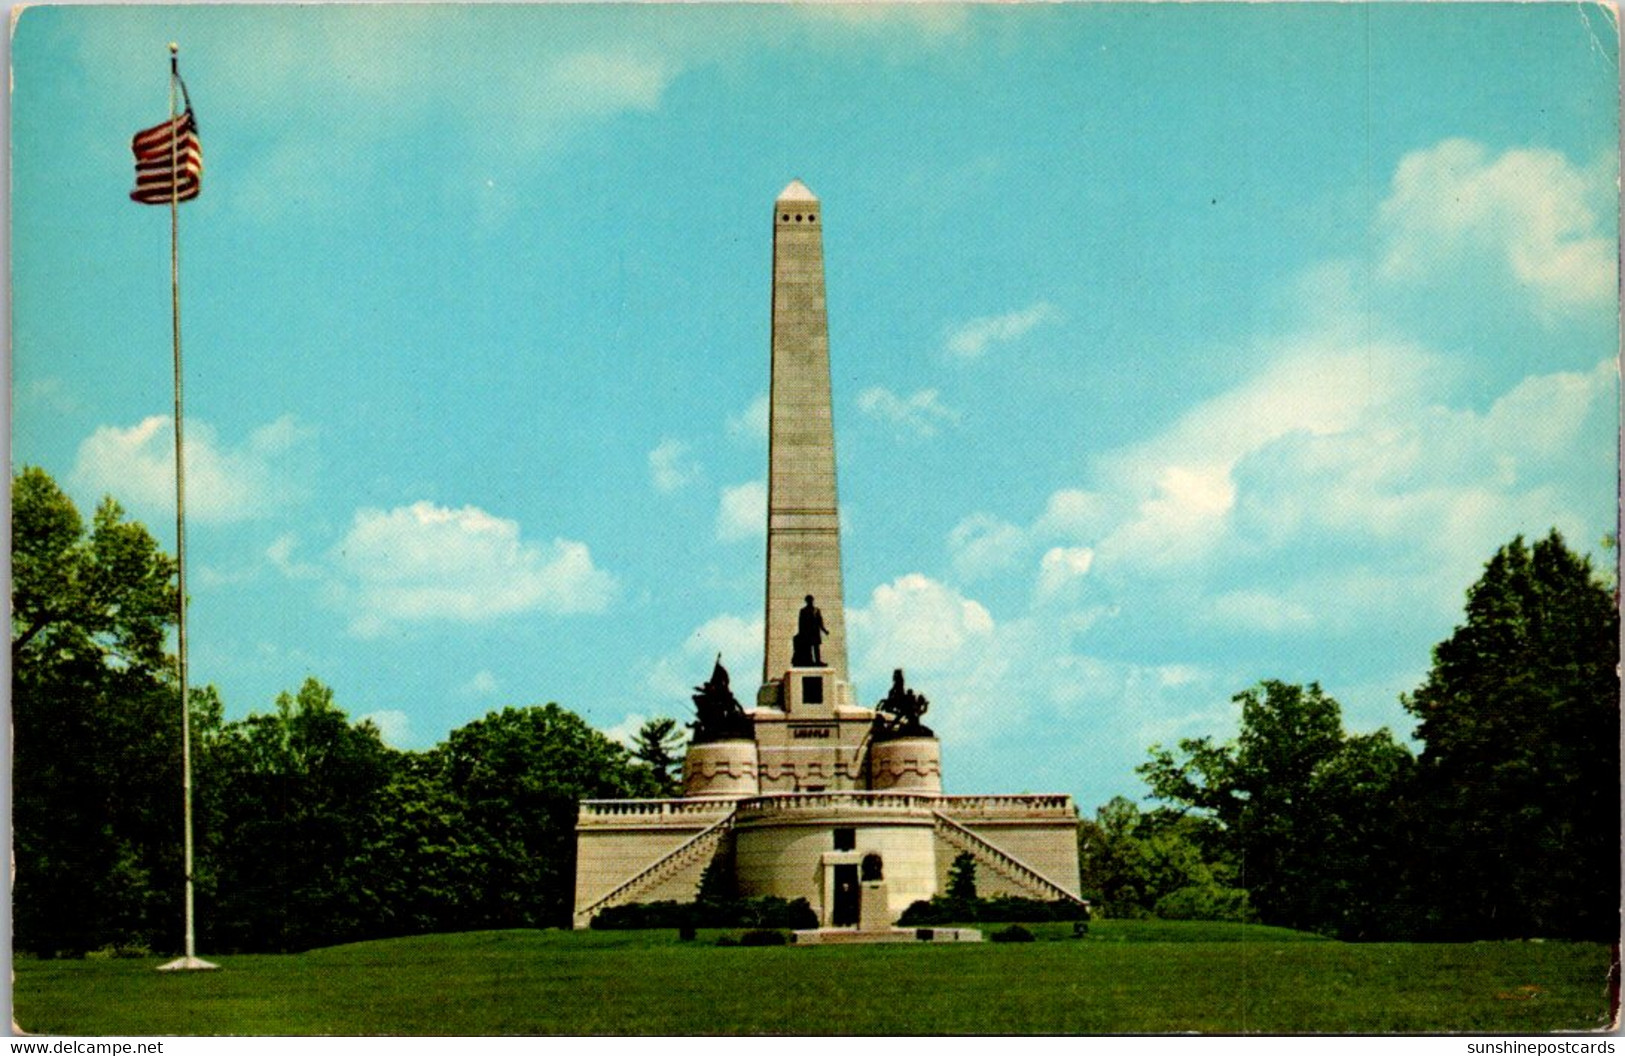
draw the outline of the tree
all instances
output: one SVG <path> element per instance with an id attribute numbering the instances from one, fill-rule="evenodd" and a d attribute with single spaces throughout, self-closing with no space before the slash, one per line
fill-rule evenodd
<path id="1" fill-rule="evenodd" d="M 180 704 L 164 644 L 165 631 L 175 612 L 174 565 L 142 525 L 124 520 L 122 508 L 109 498 L 98 507 L 88 531 L 74 504 L 42 470 L 25 466 L 12 481 L 12 654 L 14 945 L 23 950 L 76 953 L 110 943 L 174 948 L 180 934 Z"/>
<path id="2" fill-rule="evenodd" d="M 452 732 L 447 741 L 430 753 L 438 778 L 461 805 L 461 840 L 472 850 L 477 884 L 466 891 L 459 917 L 463 928 L 493 928 L 567 926 L 573 909 L 575 862 L 575 827 L 580 799 L 638 796 L 645 788 L 625 749 L 591 727 L 579 716 L 552 703 L 541 707 L 505 708 Z"/>
<path id="3" fill-rule="evenodd" d="M 968 852 L 962 852 L 955 857 L 950 867 L 946 894 L 949 899 L 969 902 L 977 900 L 976 869 L 974 856 Z"/>
<path id="4" fill-rule="evenodd" d="M 144 526 L 123 520 L 123 509 L 109 497 L 98 507 L 88 539 L 76 507 L 43 470 L 27 466 L 13 479 L 12 604 L 12 647 L 14 671 L 26 680 L 40 677 L 53 666 L 75 663 L 134 669 L 151 676 L 165 670 L 164 636 L 176 613 L 175 562 L 162 553 Z"/>
<path id="5" fill-rule="evenodd" d="M 1080 819 L 1079 840 L 1081 879 L 1084 892 L 1108 917 L 1135 917 L 1154 914 L 1185 919 L 1247 919 L 1250 910 L 1245 892 L 1233 886 L 1236 871 L 1221 842 L 1214 839 L 1218 827 L 1206 818 L 1163 809 L 1144 814 L 1126 797 L 1115 797 L 1096 811 L 1095 819 Z"/>
<path id="6" fill-rule="evenodd" d="M 682 759 L 679 753 L 683 750 L 686 740 L 675 719 L 662 717 L 647 720 L 639 729 L 635 737 L 631 757 L 648 768 L 653 786 L 653 794 L 657 796 L 676 796 L 681 790 Z"/>
<path id="7" fill-rule="evenodd" d="M 398 766 L 397 754 L 384 745 L 371 722 L 352 726 L 328 687 L 310 677 L 295 694 L 280 693 L 270 714 L 254 714 L 226 726 L 215 748 L 214 766 L 224 774 L 230 792 L 222 811 L 218 895 L 202 919 L 215 949 L 291 951 L 377 935 L 379 910 L 354 862 L 386 820 L 380 812 L 381 796 Z"/>
<path id="8" fill-rule="evenodd" d="M 1209 737 L 1180 742 L 1181 757 L 1154 745 L 1150 761 L 1139 768 L 1156 797 L 1215 822 L 1221 845 L 1239 868 L 1238 881 L 1265 922 L 1356 937 L 1386 931 L 1399 888 L 1392 861 L 1378 857 L 1384 845 L 1371 843 L 1371 835 L 1395 828 L 1411 762 L 1409 752 L 1384 729 L 1366 736 L 1345 736 L 1338 703 L 1315 684 L 1303 686 L 1267 681 L 1232 698 L 1242 706 L 1241 730 L 1235 743 L 1218 745 Z"/>
<path id="9" fill-rule="evenodd" d="M 1585 557 L 1573 553 L 1556 530 L 1530 548 L 1520 536 L 1498 550 L 1467 594 L 1466 621 L 1434 649 L 1434 664 L 1424 684 L 1403 703 L 1419 721 L 1415 734 L 1425 745 L 1419 761 L 1418 791 L 1425 851 L 1417 885 L 1433 935 L 1446 938 L 1563 937 L 1612 941 L 1619 929 L 1619 626 L 1616 599 Z"/>

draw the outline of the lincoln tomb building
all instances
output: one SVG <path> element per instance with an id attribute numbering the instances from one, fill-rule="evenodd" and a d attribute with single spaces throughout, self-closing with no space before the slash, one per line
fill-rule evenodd
<path id="1" fill-rule="evenodd" d="M 696 696 L 695 734 L 685 757 L 683 795 L 674 799 L 585 801 L 580 805 L 574 922 L 580 928 L 607 907 L 634 902 L 694 899 L 704 870 L 717 858 L 734 870 L 739 895 L 808 899 L 825 929 L 886 927 L 911 903 L 945 891 L 950 864 L 963 852 L 974 857 L 979 894 L 1078 900 L 1077 810 L 1066 795 L 944 795 L 938 739 L 920 720 L 925 704 L 896 674 L 890 692 L 874 708 L 860 704 L 848 677 L 822 243 L 823 209 L 811 191 L 796 180 L 774 202 L 769 473 L 764 668 L 749 708 L 739 705 L 720 661 Z"/>

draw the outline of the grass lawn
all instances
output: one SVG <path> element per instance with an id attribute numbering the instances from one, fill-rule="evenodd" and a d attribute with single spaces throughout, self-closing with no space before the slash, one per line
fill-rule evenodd
<path id="1" fill-rule="evenodd" d="M 15 961 L 15 1018 L 26 1031 L 54 1034 L 809 1034 L 1225 1032 L 1536 1032 L 1598 1029 L 1607 1015 L 1608 947 L 1572 943 L 1343 944 L 1280 929 L 1201 923 L 1099 921 L 1084 941 L 1070 938 L 1071 925 L 1033 925 L 1036 943 L 717 948 L 715 931 L 681 944 L 673 932 L 506 931 L 425 936 L 320 949 L 301 954 L 215 957 L 223 971 L 187 974 L 154 972 L 161 960 Z"/>

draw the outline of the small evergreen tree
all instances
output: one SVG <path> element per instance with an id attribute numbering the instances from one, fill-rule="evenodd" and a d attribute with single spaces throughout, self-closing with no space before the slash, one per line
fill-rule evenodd
<path id="1" fill-rule="evenodd" d="M 962 852 L 956 856 L 950 867 L 947 894 L 948 898 L 956 901 L 971 902 L 978 898 L 975 875 L 976 871 L 974 856 L 968 852 Z"/>
<path id="2" fill-rule="evenodd" d="M 655 794 L 661 796 L 675 796 L 681 791 L 682 754 L 686 741 L 675 719 L 662 717 L 648 720 L 637 730 L 631 754 L 633 758 L 649 769 Z"/>

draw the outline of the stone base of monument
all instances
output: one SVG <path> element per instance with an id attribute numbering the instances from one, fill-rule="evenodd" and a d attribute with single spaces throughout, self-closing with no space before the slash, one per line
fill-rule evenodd
<path id="1" fill-rule="evenodd" d="M 934 927 L 912 928 L 891 927 L 880 930 L 864 930 L 849 928 L 826 928 L 794 931 L 792 937 L 793 943 L 798 945 L 927 942 L 981 942 L 982 935 L 979 929 Z"/>

